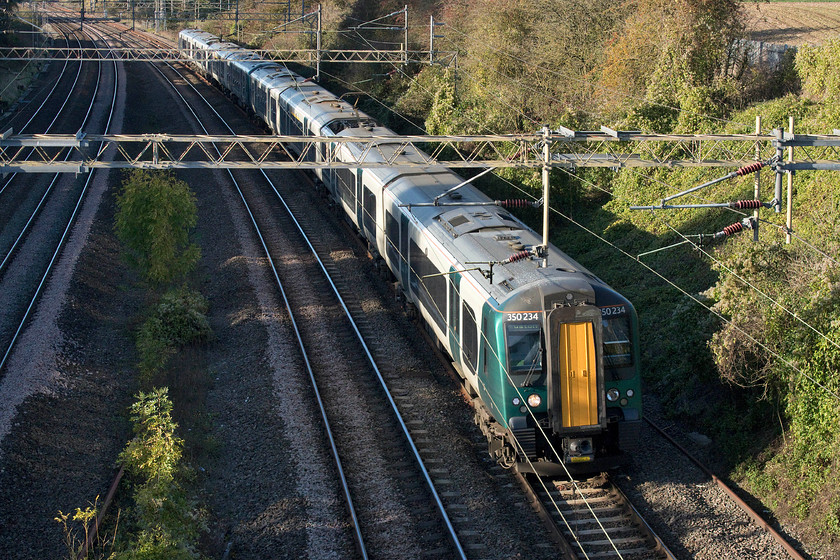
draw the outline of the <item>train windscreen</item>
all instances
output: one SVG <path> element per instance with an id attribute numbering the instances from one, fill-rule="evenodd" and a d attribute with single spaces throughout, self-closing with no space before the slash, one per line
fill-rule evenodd
<path id="1" fill-rule="evenodd" d="M 542 358 L 544 344 L 541 323 L 530 322 L 511 322 L 506 325 L 509 372 L 514 384 L 521 387 L 530 386 L 544 383 L 543 377 Z"/>

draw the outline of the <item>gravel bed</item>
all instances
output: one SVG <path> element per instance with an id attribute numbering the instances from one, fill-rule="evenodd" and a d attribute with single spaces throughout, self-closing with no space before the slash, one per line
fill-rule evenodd
<path id="1" fill-rule="evenodd" d="M 721 558 L 744 559 L 784 559 L 789 557 L 779 543 L 764 529 L 760 527 L 710 478 L 651 427 L 643 424 L 641 452 L 635 457 L 632 464 L 614 479 L 650 525 L 678 558 L 702 560 L 716 560 Z M 688 435 L 674 426 L 673 435 L 698 458 L 705 440 L 697 434 Z M 657 398 L 649 394 L 646 398 L 646 413 L 658 424 Z M 692 445 L 692 436 L 699 442 Z"/>
<path id="2" fill-rule="evenodd" d="M 127 436 L 119 415 L 126 405 L 124 386 L 130 385 L 130 377 L 125 376 L 126 351 L 133 343 L 124 336 L 125 318 L 134 315 L 138 302 L 120 293 L 120 285 L 128 280 L 111 233 L 113 206 L 106 193 L 113 175 L 100 172 L 95 176 L 66 246 L 45 288 L 34 315 L 9 360 L 0 387 L 0 555 L 13 558 L 61 558 L 66 552 L 60 527 L 53 519 L 60 511 L 69 512 L 93 502 L 98 494 L 103 494 L 114 474 L 114 460 Z M 124 103 L 124 94 L 118 98 L 118 107 Z M 114 125 L 119 126 L 120 110 Z"/>

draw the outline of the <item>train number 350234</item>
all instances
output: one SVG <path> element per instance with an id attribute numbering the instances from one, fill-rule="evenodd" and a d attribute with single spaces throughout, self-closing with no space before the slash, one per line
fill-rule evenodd
<path id="1" fill-rule="evenodd" d="M 525 312 L 521 313 L 506 313 L 506 319 L 508 322 L 515 321 L 533 321 L 541 319 L 541 314 L 537 312 Z"/>

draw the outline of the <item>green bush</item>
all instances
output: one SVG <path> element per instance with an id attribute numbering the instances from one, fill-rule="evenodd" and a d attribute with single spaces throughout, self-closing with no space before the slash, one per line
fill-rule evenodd
<path id="1" fill-rule="evenodd" d="M 116 560 L 189 560 L 201 558 L 195 549 L 195 543 L 204 525 L 202 514 L 186 495 L 178 480 L 183 475 L 184 469 L 180 462 L 183 450 L 183 441 L 175 435 L 177 424 L 171 419 L 172 405 L 165 387 L 145 393 L 140 392 L 130 410 L 135 436 L 118 458 L 135 482 L 134 507 L 130 522 L 131 537 L 127 545 L 112 557 Z"/>
<path id="2" fill-rule="evenodd" d="M 209 340 L 213 335 L 206 315 L 209 305 L 206 299 L 199 293 L 184 287 L 169 290 L 163 295 L 160 302 L 140 328 L 137 337 L 137 347 L 140 358 L 140 373 L 147 377 L 164 368 L 170 357 L 180 348 L 190 344 Z"/>
<path id="3" fill-rule="evenodd" d="M 196 223 L 196 211 L 195 196 L 184 181 L 177 180 L 171 173 L 134 170 L 127 173 L 117 198 L 116 233 L 129 252 L 127 256 L 149 282 L 160 285 L 169 283 L 182 278 L 194 268 L 200 256 L 199 248 L 189 242 L 189 233 Z"/>

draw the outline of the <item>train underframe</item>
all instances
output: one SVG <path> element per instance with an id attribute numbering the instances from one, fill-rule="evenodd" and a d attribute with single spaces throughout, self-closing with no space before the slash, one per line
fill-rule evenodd
<path id="1" fill-rule="evenodd" d="M 639 422 L 609 421 L 605 428 L 583 432 L 570 432 L 563 435 L 552 433 L 547 421 L 541 421 L 538 427 L 532 417 L 520 425 L 506 428 L 494 419 L 480 398 L 476 396 L 473 400 L 474 420 L 488 441 L 488 453 L 502 466 L 509 469 L 515 468 L 519 473 L 532 473 L 541 476 L 565 476 L 607 471 L 625 465 L 630 461 L 632 448 L 638 439 Z"/>

